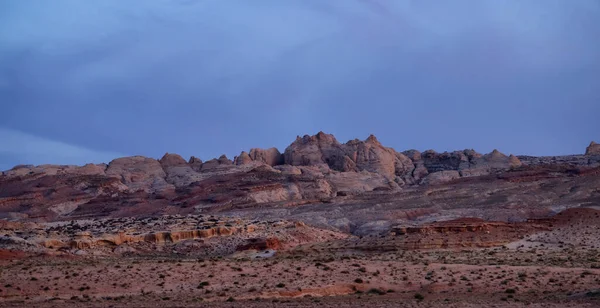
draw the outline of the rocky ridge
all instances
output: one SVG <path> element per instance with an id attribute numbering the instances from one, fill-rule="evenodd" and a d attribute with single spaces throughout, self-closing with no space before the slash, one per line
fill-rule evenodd
<path id="1" fill-rule="evenodd" d="M 187 161 L 177 154 L 166 153 L 160 160 L 139 156 L 118 158 L 107 164 L 89 164 L 81 167 L 52 165 L 32 166 L 16 166 L 0 175 L 0 218 L 17 219 L 31 219 L 43 221 L 104 216 L 118 217 L 136 215 L 190 214 L 207 209 L 224 209 L 285 202 L 289 205 L 325 202 L 341 197 L 377 192 L 393 193 L 420 187 L 440 185 L 463 179 L 487 177 L 540 166 L 567 165 L 584 170 L 600 166 L 599 145 L 592 142 L 584 155 L 556 157 L 537 157 L 506 155 L 496 150 L 484 155 L 472 150 L 438 153 L 432 150 L 422 152 L 415 150 L 400 152 L 384 146 L 372 135 L 363 141 L 356 139 L 341 144 L 333 135 L 320 132 L 316 135 L 299 137 L 281 153 L 275 148 L 265 149 L 251 149 L 248 153 L 243 152 L 232 160 L 224 156 L 206 161 L 193 157 Z"/>

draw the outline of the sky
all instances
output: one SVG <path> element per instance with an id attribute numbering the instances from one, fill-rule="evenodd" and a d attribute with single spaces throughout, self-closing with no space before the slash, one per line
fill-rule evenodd
<path id="1" fill-rule="evenodd" d="M 471 148 L 483 153 L 496 149 L 506 153 L 533 155 L 582 154 L 591 140 L 600 141 L 600 0 L 451 0 L 110 0 L 4 0 L 0 2 L 0 171 L 18 164 L 77 164 L 107 162 L 119 156 L 140 155 L 159 158 L 166 152 L 209 159 L 225 154 L 231 157 L 254 147 L 284 149 L 300 134 L 332 133 L 342 142 L 375 134 L 382 143 L 399 151 L 410 149 L 446 151 Z"/>

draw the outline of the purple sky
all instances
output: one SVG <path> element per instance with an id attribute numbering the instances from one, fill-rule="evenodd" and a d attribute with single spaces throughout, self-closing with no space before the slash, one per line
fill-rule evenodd
<path id="1" fill-rule="evenodd" d="M 374 134 L 386 145 L 401 150 L 415 148 L 441 151 L 470 148 L 486 153 L 496 148 L 505 153 L 543 155 L 582 153 L 591 140 L 600 141 L 600 2 L 596 0 L 490 0 L 450 1 L 404 0 L 101 0 L 0 0 L 0 170 L 20 164 L 107 162 L 116 156 L 141 155 L 159 158 L 166 152 L 209 159 L 224 153 L 231 157 L 252 147 L 277 147 L 282 151 L 297 135 L 314 134 L 320 130 L 335 134 L 341 142 Z"/>

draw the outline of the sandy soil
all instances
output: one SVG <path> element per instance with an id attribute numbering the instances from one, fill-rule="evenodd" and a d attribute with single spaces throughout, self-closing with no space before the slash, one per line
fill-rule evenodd
<path id="1" fill-rule="evenodd" d="M 0 307 L 297 307 L 581 307 L 600 307 L 600 217 L 595 209 L 567 210 L 548 222 L 548 228 L 514 228 L 501 225 L 501 229 L 470 224 L 464 228 L 436 228 L 428 226 L 416 233 L 400 235 L 396 231 L 386 235 L 359 237 L 336 236 L 333 232 L 300 225 L 277 222 L 265 224 L 264 231 L 252 232 L 252 236 L 278 237 L 294 245 L 286 245 L 274 240 L 266 250 L 216 250 L 223 254 L 208 257 L 195 253 L 181 253 L 175 249 L 182 244 L 199 239 L 151 244 L 146 251 L 137 249 L 135 253 L 117 253 L 117 247 L 101 255 L 76 253 L 81 249 L 61 250 L 39 248 L 22 251 L 0 250 Z M 205 245 L 228 246 L 237 241 L 246 243 L 249 232 L 202 239 Z M 429 243 L 431 238 L 452 244 L 450 248 L 427 245 L 428 249 L 407 249 L 406 243 Z M 22 231 L 11 229 L 14 235 L 25 235 Z M 481 248 L 468 243 L 496 246 Z M 516 235 L 522 230 L 530 233 Z"/>
<path id="2" fill-rule="evenodd" d="M 570 267 L 583 261 L 584 255 L 571 256 L 575 263 L 558 266 L 536 265 L 539 260 L 530 260 L 520 265 L 491 265 L 505 256 L 498 252 L 490 255 L 494 250 L 446 252 L 455 256 L 451 264 L 444 253 L 436 252 L 390 253 L 359 256 L 300 257 L 282 254 L 274 258 L 246 261 L 223 258 L 208 260 L 186 259 L 157 259 L 129 258 L 107 259 L 39 257 L 23 259 L 3 260 L 0 280 L 1 302 L 4 307 L 37 306 L 115 306 L 123 305 L 145 307 L 221 305 L 249 301 L 244 306 L 278 303 L 289 306 L 309 304 L 313 305 L 360 306 L 362 301 L 384 306 L 396 305 L 400 301 L 408 307 L 444 305 L 454 303 L 462 307 L 494 302 L 499 307 L 531 303 L 554 303 L 555 307 L 564 307 L 565 303 L 573 306 L 592 307 L 600 305 L 600 301 L 593 300 L 600 294 L 596 292 L 600 285 L 600 269 L 585 267 Z M 511 251 L 515 256 L 512 261 L 525 259 L 526 253 Z M 553 256 L 553 250 L 541 251 L 537 254 Z M 480 262 L 485 255 L 490 256 L 485 264 L 467 264 Z M 444 258 L 447 264 L 439 263 Z"/>

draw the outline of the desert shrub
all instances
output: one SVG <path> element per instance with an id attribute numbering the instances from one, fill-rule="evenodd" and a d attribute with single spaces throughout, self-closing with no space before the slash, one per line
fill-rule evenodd
<path id="1" fill-rule="evenodd" d="M 367 291 L 368 294 L 375 294 L 382 295 L 386 294 L 386 292 L 380 289 L 376 288 L 373 288 Z"/>

